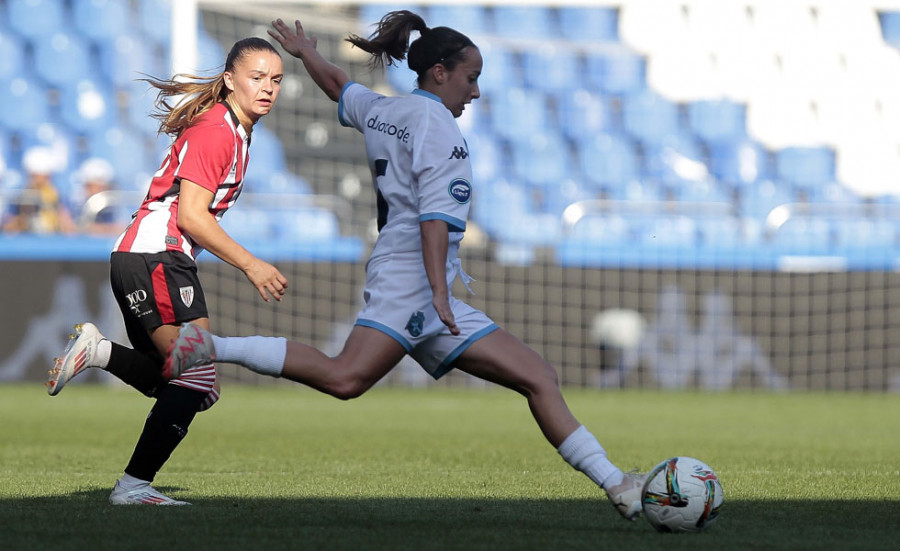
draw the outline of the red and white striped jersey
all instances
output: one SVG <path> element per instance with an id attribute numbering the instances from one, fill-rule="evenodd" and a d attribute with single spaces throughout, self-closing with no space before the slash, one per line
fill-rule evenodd
<path id="1" fill-rule="evenodd" d="M 112 252 L 157 253 L 167 251 L 181 251 L 194 259 L 203 249 L 177 227 L 177 217 L 181 180 L 188 180 L 215 193 L 208 210 L 218 219 L 234 204 L 241 192 L 248 159 L 249 137 L 228 105 L 224 103 L 218 103 L 202 115 L 176 138 L 150 184 L 149 190 L 133 220 L 116 242 Z"/>

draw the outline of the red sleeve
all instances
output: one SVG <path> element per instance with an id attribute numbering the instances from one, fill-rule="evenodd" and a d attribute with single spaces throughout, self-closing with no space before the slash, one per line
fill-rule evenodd
<path id="1" fill-rule="evenodd" d="M 182 149 L 183 156 L 179 164 L 177 177 L 191 181 L 214 193 L 230 171 L 234 158 L 234 137 L 232 132 L 227 128 L 221 125 L 200 125 L 187 128 L 184 133 L 184 143 Z"/>

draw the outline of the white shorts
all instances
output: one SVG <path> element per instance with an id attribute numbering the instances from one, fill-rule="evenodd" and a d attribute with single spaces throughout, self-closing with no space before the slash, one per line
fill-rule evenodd
<path id="1" fill-rule="evenodd" d="M 397 256 L 375 259 L 367 264 L 367 277 L 364 295 L 366 304 L 357 317 L 356 325 L 374 328 L 397 340 L 420 366 L 436 380 L 451 370 L 456 359 L 473 343 L 496 329 L 497 325 L 486 314 L 451 296 L 449 300 L 460 335 L 452 335 L 447 327 L 440 320 L 432 303 L 432 293 L 420 254 L 406 258 Z M 455 269 L 448 269 L 449 286 L 457 273 Z"/>

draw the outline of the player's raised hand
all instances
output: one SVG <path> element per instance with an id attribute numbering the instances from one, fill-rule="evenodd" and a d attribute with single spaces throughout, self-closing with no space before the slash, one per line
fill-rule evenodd
<path id="1" fill-rule="evenodd" d="M 272 22 L 273 30 L 268 30 L 268 34 L 274 38 L 289 53 L 295 57 L 300 57 L 301 53 L 304 48 L 310 48 L 315 49 L 317 45 L 317 38 L 313 36 L 307 37 L 304 32 L 301 24 L 299 20 L 295 21 L 296 30 L 292 31 L 280 18 Z"/>
<path id="2" fill-rule="evenodd" d="M 288 285 L 287 279 L 272 265 L 256 258 L 255 260 L 244 272 L 246 276 L 257 289 L 264 301 L 270 302 L 269 294 L 279 302 L 285 293 Z"/>

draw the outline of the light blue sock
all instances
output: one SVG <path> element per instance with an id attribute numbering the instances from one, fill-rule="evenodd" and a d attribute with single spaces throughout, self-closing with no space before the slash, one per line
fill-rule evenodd
<path id="1" fill-rule="evenodd" d="M 287 339 L 283 337 L 268 337 L 260 336 L 238 337 L 222 337 L 211 335 L 216 353 L 216 361 L 240 364 L 255 372 L 274 377 L 280 377 L 281 375 L 286 355 Z"/>

